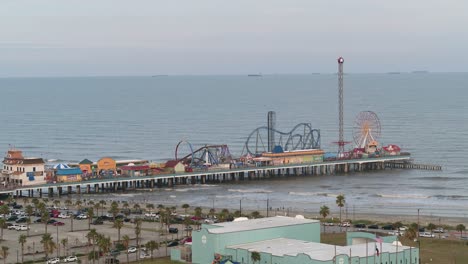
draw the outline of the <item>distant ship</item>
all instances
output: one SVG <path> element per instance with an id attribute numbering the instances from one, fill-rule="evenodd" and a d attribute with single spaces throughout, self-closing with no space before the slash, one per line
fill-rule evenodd
<path id="1" fill-rule="evenodd" d="M 412 73 L 417 74 L 425 74 L 430 72 L 423 70 L 418 70 L 416 71 L 412 71 Z"/>
<path id="2" fill-rule="evenodd" d="M 248 74 L 248 77 L 262 77 L 262 76 L 261 72 L 260 74 Z"/>

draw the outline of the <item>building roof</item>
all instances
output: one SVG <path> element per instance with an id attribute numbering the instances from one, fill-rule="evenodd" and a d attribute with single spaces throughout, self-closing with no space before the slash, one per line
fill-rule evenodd
<path id="1" fill-rule="evenodd" d="M 180 161 L 174 160 L 170 160 L 165 163 L 165 167 L 169 167 L 174 168 L 178 163 L 179 165 Z"/>
<path id="2" fill-rule="evenodd" d="M 85 159 L 83 160 L 78 164 L 93 164 L 93 162 L 88 159 Z"/>
<path id="3" fill-rule="evenodd" d="M 69 175 L 73 175 L 82 174 L 82 173 L 81 169 L 77 168 L 70 168 L 66 169 L 57 169 L 56 175 L 61 176 Z"/>
<path id="4" fill-rule="evenodd" d="M 121 166 L 120 169 L 123 170 L 135 171 L 142 170 L 146 170 L 150 169 L 150 166 L 148 165 L 124 165 L 126 166 Z"/>
<path id="5" fill-rule="evenodd" d="M 234 232 L 239 232 L 253 230 L 271 228 L 286 226 L 298 225 L 314 223 L 319 223 L 319 220 L 302 219 L 290 217 L 281 216 L 277 216 L 273 217 L 254 219 L 244 221 L 216 223 L 210 226 L 216 226 L 216 228 L 208 228 L 208 232 L 211 233 L 218 234 Z"/>
<path id="6" fill-rule="evenodd" d="M 380 244 L 372 243 L 359 244 L 348 246 L 336 246 L 327 244 L 284 238 L 279 238 L 275 239 L 267 240 L 251 243 L 227 246 L 228 248 L 237 249 L 244 249 L 252 252 L 252 251 L 268 253 L 277 256 L 283 256 L 287 255 L 291 256 L 295 256 L 299 254 L 304 254 L 310 256 L 311 259 L 315 260 L 328 261 L 333 259 L 333 257 L 340 255 L 351 255 L 353 257 L 361 257 L 372 256 L 376 253 L 375 249 L 377 245 L 380 252 Z M 382 249 L 380 253 L 388 252 L 393 253 L 397 252 L 397 246 L 393 245 L 390 243 L 382 243 Z M 398 252 L 411 248 L 406 246 L 398 246 Z"/>

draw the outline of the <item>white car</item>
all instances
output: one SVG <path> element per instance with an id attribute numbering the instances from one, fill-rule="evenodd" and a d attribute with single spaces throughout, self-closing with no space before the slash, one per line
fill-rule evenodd
<path id="1" fill-rule="evenodd" d="M 60 263 L 60 259 L 58 258 L 53 258 L 49 259 L 46 263 L 47 264 L 56 264 Z"/>
<path id="2" fill-rule="evenodd" d="M 64 213 L 60 213 L 58 216 L 58 218 L 60 218 L 64 219 L 72 217 L 69 215 Z"/>
<path id="3" fill-rule="evenodd" d="M 349 227 L 352 225 L 348 222 L 344 222 L 340 224 L 342 225 L 340 226 L 345 227 Z"/>
<path id="4" fill-rule="evenodd" d="M 77 216 L 77 219 L 87 219 L 88 217 L 88 216 L 84 214 L 81 214 Z"/>
<path id="5" fill-rule="evenodd" d="M 79 259 L 75 256 L 69 256 L 65 258 L 61 261 L 66 262 L 77 262 L 78 260 Z"/>
<path id="6" fill-rule="evenodd" d="M 153 213 L 145 213 L 145 217 L 157 217 L 157 214 Z"/>
<path id="7" fill-rule="evenodd" d="M 147 253 L 143 251 L 140 253 L 140 259 L 149 258 L 151 257 L 151 254 Z"/>
<path id="8" fill-rule="evenodd" d="M 420 232 L 419 235 L 419 237 L 426 237 L 433 238 L 436 236 L 432 233 L 428 232 Z"/>
<path id="9" fill-rule="evenodd" d="M 405 231 L 409 228 L 407 226 L 403 226 L 398 229 L 401 231 Z"/>
<path id="10" fill-rule="evenodd" d="M 127 251 L 129 253 L 136 253 L 137 252 L 137 248 L 135 247 L 129 247 Z"/>
<path id="11" fill-rule="evenodd" d="M 13 224 L 7 227 L 9 228 L 7 229 L 11 230 L 15 230 L 20 226 L 17 224 Z"/>
<path id="12" fill-rule="evenodd" d="M 24 225 L 20 225 L 16 227 L 15 230 L 18 231 L 27 231 L 28 230 L 28 226 Z"/>

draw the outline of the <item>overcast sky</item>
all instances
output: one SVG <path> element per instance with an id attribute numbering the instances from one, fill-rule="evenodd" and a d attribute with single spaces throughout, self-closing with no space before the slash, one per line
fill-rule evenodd
<path id="1" fill-rule="evenodd" d="M 345 71 L 350 72 L 378 72 L 423 70 L 449 72 L 468 71 L 468 0 L 393 0 L 389 1 L 367 0 L 281 0 L 193 0 L 187 1 L 123 0 L 0 0 L 0 77 L 17 76 L 72 76 L 105 75 L 206 74 L 289 73 L 336 72 L 336 58 L 342 55 L 345 59 Z"/>

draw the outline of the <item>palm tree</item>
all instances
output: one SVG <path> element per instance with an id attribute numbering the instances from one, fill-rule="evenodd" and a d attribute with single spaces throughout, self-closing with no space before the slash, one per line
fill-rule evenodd
<path id="1" fill-rule="evenodd" d="M 133 209 L 134 207 L 135 212 L 136 211 L 140 210 L 140 205 L 138 204 L 134 204 Z"/>
<path id="2" fill-rule="evenodd" d="M 27 205 L 25 208 L 25 213 L 26 213 L 28 217 L 27 226 L 28 230 L 27 231 L 28 237 L 29 235 L 29 225 L 31 222 L 31 215 L 33 214 L 33 210 L 34 210 L 32 206 L 31 205 Z"/>
<path id="3" fill-rule="evenodd" d="M 22 234 L 20 235 L 18 241 L 20 245 L 21 243 L 21 256 L 22 254 L 21 262 L 24 263 L 24 244 L 25 244 L 27 240 L 27 236 L 24 234 Z"/>
<path id="4" fill-rule="evenodd" d="M 464 236 L 463 235 L 463 231 L 467 230 L 466 229 L 466 227 L 462 224 L 460 224 L 456 226 L 456 230 L 460 232 L 460 237 Z"/>
<path id="5" fill-rule="evenodd" d="M 193 210 L 195 211 L 195 216 L 199 218 L 203 217 L 202 216 L 202 209 L 201 207 L 197 207 Z"/>
<path id="6" fill-rule="evenodd" d="M 328 207 L 324 205 L 325 206 L 321 206 L 320 208 L 320 212 L 319 212 L 322 217 L 323 217 L 323 218 L 325 222 L 326 217 L 328 216 L 330 212 Z M 325 231 L 325 225 L 323 225 L 324 227 L 324 233 Z"/>
<path id="7" fill-rule="evenodd" d="M 100 200 L 99 203 L 101 206 L 101 217 L 103 214 L 104 206 L 107 204 L 105 200 Z"/>
<path id="8" fill-rule="evenodd" d="M 120 210 L 119 207 L 118 203 L 114 201 L 114 202 L 111 203 L 111 207 L 109 211 L 113 216 L 113 220 L 115 221 L 116 217 L 118 214 Z"/>
<path id="9" fill-rule="evenodd" d="M 0 253 L 3 259 L 3 263 L 6 264 L 6 260 L 9 254 L 9 247 L 5 246 L 2 246 L 1 249 Z"/>
<path id="10" fill-rule="evenodd" d="M 130 241 L 130 239 L 128 235 L 125 235 L 121 238 L 123 239 L 123 243 L 122 243 L 126 251 L 127 259 L 127 263 L 129 263 L 129 254 L 128 250 Z"/>
<path id="11" fill-rule="evenodd" d="M 148 203 L 147 205 L 146 203 L 146 208 L 151 214 L 152 210 L 154 210 L 155 209 L 154 204 Z"/>
<path id="12" fill-rule="evenodd" d="M 61 238 L 61 243 L 65 252 L 66 252 L 66 255 L 68 255 L 68 246 L 67 248 L 68 244 L 68 238 L 63 238 L 62 240 Z"/>
<path id="13" fill-rule="evenodd" d="M 103 255 L 105 255 L 109 252 L 112 244 L 111 241 L 110 237 L 107 237 L 103 235 L 98 235 L 98 239 L 97 242 L 101 253 L 102 251 Z M 98 261 L 99 263 L 99 258 Z"/>
<path id="14" fill-rule="evenodd" d="M 91 240 L 93 243 L 93 251 L 92 256 L 93 263 L 95 263 L 95 259 L 96 253 L 95 249 L 96 243 L 98 237 L 98 233 L 97 233 L 96 229 L 93 228 L 88 232 L 86 236 L 88 240 L 88 245 Z"/>
<path id="15" fill-rule="evenodd" d="M 30 201 L 28 197 L 24 197 L 23 199 L 23 203 L 25 207 L 28 203 L 29 204 Z"/>
<path id="16" fill-rule="evenodd" d="M 251 259 L 253 262 L 254 263 L 259 262 L 261 260 L 261 256 L 259 252 L 253 251 L 251 254 Z"/>
<path id="17" fill-rule="evenodd" d="M 54 200 L 53 202 L 55 206 L 55 207 L 59 207 L 61 203 L 61 201 L 59 200 Z"/>
<path id="18" fill-rule="evenodd" d="M 99 203 L 95 203 L 93 206 L 94 210 L 95 208 L 96 216 L 100 217 L 99 216 L 99 212 L 100 204 Z"/>
<path id="19" fill-rule="evenodd" d="M 182 206 L 183 210 L 184 208 L 185 214 L 187 214 L 187 211 L 190 206 L 189 204 L 183 204 Z"/>
<path id="20" fill-rule="evenodd" d="M 139 246 L 140 240 L 141 230 L 142 220 L 140 219 L 136 219 L 135 224 L 135 229 L 136 241 L 136 245 L 139 250 L 140 244 Z M 137 260 L 140 252 L 138 250 L 137 255 Z"/>
<path id="21" fill-rule="evenodd" d="M 1 234 L 0 239 L 3 240 L 3 237 L 4 229 L 7 228 L 7 222 L 5 218 L 0 218 L 0 226 Z"/>
<path id="22" fill-rule="evenodd" d="M 8 215 L 10 213 L 10 209 L 8 205 L 4 204 L 5 205 L 1 205 L 0 208 L 0 215 Z"/>
<path id="23" fill-rule="evenodd" d="M 73 203 L 70 199 L 66 199 L 68 200 L 65 200 L 65 204 L 68 208 L 72 206 L 73 204 Z"/>
<path id="24" fill-rule="evenodd" d="M 216 211 L 214 208 L 212 208 L 209 210 L 209 214 L 210 214 L 212 219 L 214 219 L 214 215 Z"/>
<path id="25" fill-rule="evenodd" d="M 432 223 L 429 223 L 427 227 L 428 230 L 430 230 L 431 234 L 433 230 L 436 229 L 436 225 Z"/>
<path id="26" fill-rule="evenodd" d="M 119 219 L 115 220 L 113 224 L 113 228 L 116 228 L 118 231 L 118 240 L 120 243 L 121 228 L 124 227 L 124 221 L 122 219 Z"/>
<path id="27" fill-rule="evenodd" d="M 50 219 L 50 215 L 48 211 L 44 209 L 45 210 L 41 210 L 41 221 L 45 226 L 45 233 L 47 233 L 48 222 Z"/>
<path id="28" fill-rule="evenodd" d="M 152 240 L 146 243 L 146 247 L 150 252 L 151 250 L 151 259 L 153 259 L 154 253 L 153 255 L 154 250 L 158 250 L 159 249 L 159 245 L 156 241 Z"/>
<path id="29" fill-rule="evenodd" d="M 75 202 L 75 206 L 77 210 L 81 210 L 82 202 L 83 201 L 78 200 Z"/>
<path id="30" fill-rule="evenodd" d="M 413 225 L 411 225 L 405 232 L 405 237 L 409 239 L 410 240 L 414 240 L 417 236 L 417 227 L 416 227 Z"/>
<path id="31" fill-rule="evenodd" d="M 52 234 L 46 233 L 43 235 L 42 236 L 42 240 L 39 242 L 44 245 L 43 246 L 45 254 L 45 258 L 48 259 L 48 255 L 53 253 L 56 248 L 56 244 L 55 244 L 51 235 Z"/>
<path id="32" fill-rule="evenodd" d="M 90 228 L 91 222 L 94 216 L 94 209 L 91 207 L 92 208 L 88 208 L 87 212 L 88 222 L 88 230 L 92 229 Z"/>
<path id="33" fill-rule="evenodd" d="M 342 225 L 341 226 L 342 220 L 342 207 L 344 207 L 346 201 L 345 200 L 345 196 L 343 194 L 339 194 L 341 195 L 338 195 L 336 199 L 336 203 L 339 208 L 340 212 L 340 231 L 341 233 L 341 229 Z"/>
<path id="34" fill-rule="evenodd" d="M 45 205 L 47 205 L 49 201 L 49 199 L 47 198 L 43 198 L 42 200 Z"/>

